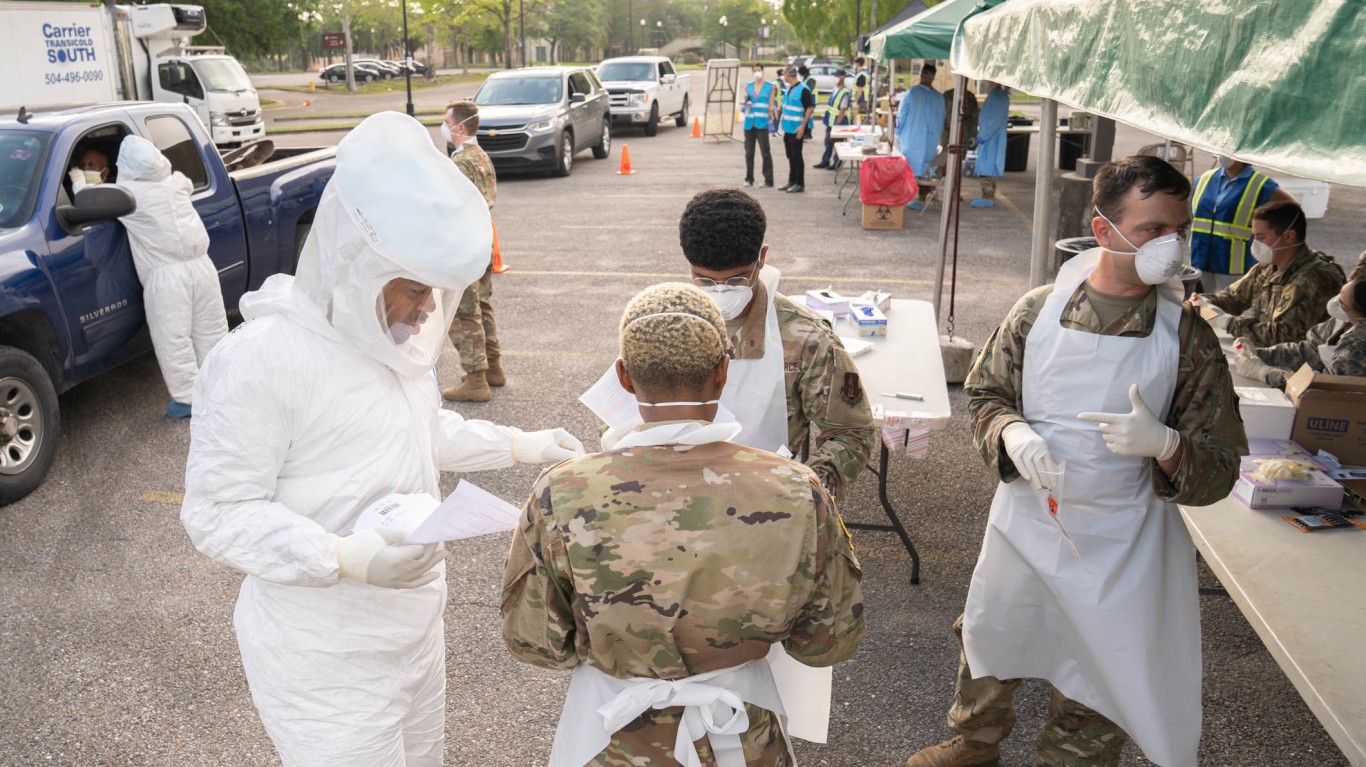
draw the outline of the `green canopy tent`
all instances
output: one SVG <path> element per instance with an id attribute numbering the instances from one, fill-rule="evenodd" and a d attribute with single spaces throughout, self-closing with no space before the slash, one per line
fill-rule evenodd
<path id="1" fill-rule="evenodd" d="M 945 0 L 885 31 L 873 36 L 869 44 L 869 56 L 880 61 L 899 59 L 949 59 L 954 36 L 961 22 L 966 18 L 1000 4 L 1004 0 Z"/>
<path id="2" fill-rule="evenodd" d="M 1262 168 L 1335 183 L 1366 187 L 1366 5 L 1359 0 L 1244 0 L 1236 3 L 1181 0 L 1016 0 L 966 21 L 950 56 L 955 70 L 976 78 L 991 80 Z"/>
<path id="3" fill-rule="evenodd" d="M 980 79 L 989 79 L 1043 97 L 1039 168 L 1052 168 L 1052 134 L 1058 102 L 1266 169 L 1336 183 L 1366 187 L 1366 5 L 1359 0 L 1243 0 L 1237 3 L 1178 0 L 1015 0 L 964 22 L 950 54 L 955 70 Z M 1037 286 L 1046 280 L 1047 233 L 1035 226 L 1030 283 Z M 1035 222 L 1049 221 L 1052 173 L 1039 173 Z"/>

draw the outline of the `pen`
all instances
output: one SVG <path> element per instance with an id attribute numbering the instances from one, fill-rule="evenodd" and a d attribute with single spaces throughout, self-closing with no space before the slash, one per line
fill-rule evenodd
<path id="1" fill-rule="evenodd" d="M 895 392 L 897 393 L 884 392 L 883 395 L 884 396 L 917 401 L 923 401 L 923 396 L 919 394 L 906 392 Z"/>

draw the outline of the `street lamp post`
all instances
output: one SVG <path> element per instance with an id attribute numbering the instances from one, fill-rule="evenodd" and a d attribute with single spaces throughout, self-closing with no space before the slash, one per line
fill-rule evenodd
<path id="1" fill-rule="evenodd" d="M 407 12 L 408 0 L 401 0 L 402 4 L 403 32 L 403 43 L 405 66 L 404 65 L 406 91 L 407 95 L 406 112 L 411 118 L 415 112 L 412 97 L 411 81 L 412 65 L 407 18 Z"/>

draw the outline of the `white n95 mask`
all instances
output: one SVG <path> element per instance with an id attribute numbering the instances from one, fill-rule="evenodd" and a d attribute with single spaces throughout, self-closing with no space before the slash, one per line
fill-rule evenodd
<path id="1" fill-rule="evenodd" d="M 453 135 L 449 126 L 443 121 L 439 127 L 440 134 L 446 143 L 447 144 L 454 144 Z"/>
<path id="2" fill-rule="evenodd" d="M 1327 304 L 1326 309 L 1329 316 L 1336 320 L 1347 322 L 1352 322 L 1341 303 L 1340 296 L 1334 296 Z"/>
<path id="3" fill-rule="evenodd" d="M 1135 269 L 1141 281 L 1150 285 L 1160 285 L 1177 276 L 1188 259 L 1188 243 L 1183 236 L 1176 232 L 1152 239 L 1137 248 L 1104 214 L 1097 210 L 1097 214 L 1110 225 L 1112 231 L 1134 250 L 1129 252 L 1106 249 L 1120 255 L 1133 255 L 1135 259 Z"/>
<path id="4" fill-rule="evenodd" d="M 700 288 L 715 301 L 724 320 L 732 320 L 737 318 L 753 300 L 753 288 L 748 286 L 717 285 Z"/>

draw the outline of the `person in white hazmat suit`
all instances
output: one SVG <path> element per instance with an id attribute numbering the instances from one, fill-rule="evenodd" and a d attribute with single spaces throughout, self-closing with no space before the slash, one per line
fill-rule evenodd
<path id="1" fill-rule="evenodd" d="M 156 357 L 171 398 L 166 410 L 168 417 L 190 417 L 195 376 L 209 352 L 228 331 L 226 316 L 217 270 L 208 255 L 209 236 L 191 201 L 193 183 L 181 173 L 172 169 L 169 160 L 149 140 L 129 134 L 121 143 L 117 161 L 119 185 L 129 190 L 136 202 L 136 211 L 120 219 L 128 235 L 136 273 L 143 286 L 144 310 Z"/>
<path id="2" fill-rule="evenodd" d="M 976 447 L 1000 479 L 963 614 L 955 626 L 964 647 L 948 721 L 958 736 L 910 756 L 907 767 L 972 767 L 999 763 L 999 745 L 1016 723 L 1012 699 L 1022 677 L 1045 679 L 1054 686 L 1048 721 L 1035 741 L 1035 767 L 1116 767 L 1128 736 L 1160 767 L 1195 767 L 1201 726 L 1201 646 L 1194 548 L 1175 504 L 1206 506 L 1229 494 L 1247 446 L 1227 363 L 1214 333 L 1187 302 L 1175 277 L 1187 259 L 1190 183 L 1177 169 L 1157 157 L 1125 157 L 1103 166 L 1094 180 L 1092 229 L 1100 245 L 1064 263 L 1055 281 L 1023 296 L 985 346 L 965 382 Z"/>
<path id="3" fill-rule="evenodd" d="M 564 429 L 528 432 L 443 411 L 434 368 L 463 289 L 484 272 L 492 242 L 488 208 L 479 192 L 433 144 L 426 129 L 410 117 L 388 111 L 366 119 L 339 143 L 335 174 L 324 192 L 295 277 L 276 275 L 240 302 L 246 321 L 211 353 L 196 384 L 195 411 L 181 519 L 196 547 L 211 558 L 246 573 L 233 616 L 243 667 L 263 724 L 287 767 L 431 767 L 443 760 L 445 553 L 437 546 L 399 545 L 408 531 L 352 531 L 357 515 L 373 502 L 391 494 L 439 494 L 438 471 L 470 471 L 564 460 L 583 453 L 582 445 Z"/>

